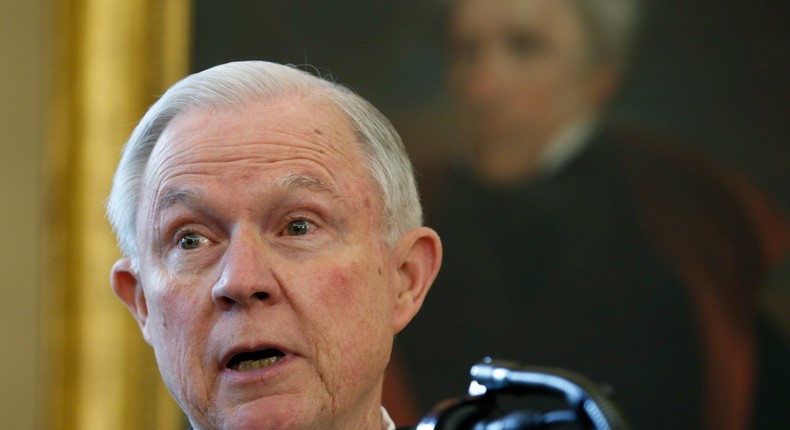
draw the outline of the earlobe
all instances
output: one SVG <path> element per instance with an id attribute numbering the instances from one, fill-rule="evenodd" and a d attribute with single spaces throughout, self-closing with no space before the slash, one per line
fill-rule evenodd
<path id="1" fill-rule="evenodd" d="M 127 258 L 121 258 L 114 265 L 111 272 L 111 285 L 114 292 L 124 303 L 138 323 L 144 338 L 150 344 L 147 328 L 147 319 L 148 313 L 145 295 L 140 281 L 138 276 L 132 268 L 131 260 Z"/>
<path id="2" fill-rule="evenodd" d="M 394 328 L 396 333 L 402 330 L 418 312 L 432 284 L 438 273 L 442 258 L 442 247 L 438 234 L 432 229 L 425 227 L 420 227 L 404 235 L 398 243 L 399 266 L 398 270 L 399 276 L 399 289 L 394 318 Z"/>

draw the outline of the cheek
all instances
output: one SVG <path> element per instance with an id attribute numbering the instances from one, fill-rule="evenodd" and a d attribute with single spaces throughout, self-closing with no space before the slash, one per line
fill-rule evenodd
<path id="1" fill-rule="evenodd" d="M 329 385 L 328 390 L 335 394 L 336 399 L 342 402 L 366 392 L 376 385 L 390 356 L 393 337 L 392 330 L 392 305 L 387 297 L 384 276 L 378 274 L 377 262 L 367 261 L 362 263 L 350 264 L 336 267 L 326 272 L 325 284 L 317 298 L 317 305 L 322 307 L 322 313 L 316 312 L 315 316 L 324 315 L 313 321 L 318 338 L 316 342 L 323 374 L 322 380 Z"/>
<path id="2" fill-rule="evenodd" d="M 337 264 L 324 271 L 321 279 L 314 282 L 321 287 L 316 289 L 314 297 L 308 298 L 312 303 L 314 322 L 318 329 L 326 329 L 331 325 L 332 331 L 318 330 L 322 334 L 331 333 L 332 340 L 326 339 L 342 351 L 349 353 L 354 349 L 370 347 L 381 341 L 381 336 L 391 324 L 391 317 L 394 299 L 388 293 L 389 289 L 385 276 L 378 274 L 383 265 L 380 261 L 361 256 L 348 260 L 347 264 Z"/>
<path id="3" fill-rule="evenodd" d="M 207 320 L 200 311 L 204 301 L 195 296 L 196 287 L 180 285 L 162 277 L 158 281 L 157 288 L 151 290 L 147 299 L 149 315 L 147 325 L 147 329 L 152 340 L 157 357 L 165 366 L 170 367 L 184 361 L 185 357 L 196 356 L 189 353 L 190 345 L 200 344 L 204 337 L 203 322 Z M 187 338 L 195 341 L 186 342 Z"/>
<path id="4" fill-rule="evenodd" d="M 195 309 L 194 302 L 183 294 L 168 291 L 156 296 L 154 302 L 154 306 L 149 308 L 152 330 L 167 336 L 180 335 L 186 334 L 193 326 L 190 322 L 195 318 Z"/>
<path id="5" fill-rule="evenodd" d="M 326 303 L 333 303 L 335 308 L 351 310 L 356 314 L 368 314 L 379 311 L 387 300 L 386 293 L 388 289 L 387 280 L 383 274 L 384 265 L 381 258 L 371 258 L 378 252 L 368 250 L 368 252 L 361 252 L 355 257 L 350 258 L 343 264 L 336 264 L 326 270 L 324 282 L 326 286 L 321 293 Z"/>
<path id="6" fill-rule="evenodd" d="M 203 405 L 208 394 L 207 378 L 201 371 L 204 367 L 201 361 L 202 355 L 199 346 L 207 344 L 208 330 L 206 323 L 209 318 L 204 312 L 200 312 L 198 303 L 202 303 L 189 295 L 189 289 L 172 287 L 163 283 L 168 286 L 151 295 L 149 310 L 149 330 L 156 359 L 163 381 L 183 409 L 191 410 L 196 405 Z"/>
<path id="7" fill-rule="evenodd" d="M 351 264 L 341 267 L 335 267 L 327 271 L 325 280 L 326 288 L 322 290 L 324 300 L 328 303 L 332 303 L 339 307 L 355 304 L 362 292 L 359 284 L 360 284 L 363 278 L 358 267 Z"/>
<path id="8" fill-rule="evenodd" d="M 337 295 L 336 300 L 345 301 L 353 297 L 354 289 L 350 286 L 358 276 L 358 272 L 355 267 L 348 265 L 341 267 L 334 267 L 328 270 L 326 274 L 326 284 L 329 288 L 325 292 L 333 296 Z"/>

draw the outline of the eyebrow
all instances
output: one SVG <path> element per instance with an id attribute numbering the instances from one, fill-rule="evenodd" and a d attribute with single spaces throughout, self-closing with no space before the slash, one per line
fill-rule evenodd
<path id="1" fill-rule="evenodd" d="M 274 180 L 274 186 L 284 191 L 290 191 L 296 189 L 306 189 L 317 192 L 334 194 L 331 187 L 316 178 L 299 174 L 290 174 Z M 167 191 L 159 200 L 155 211 L 161 212 L 170 207 L 179 204 L 188 204 L 195 200 L 199 200 L 201 192 L 197 190 L 187 189 L 175 189 Z"/>
<path id="2" fill-rule="evenodd" d="M 290 174 L 275 180 L 275 186 L 279 188 L 283 188 L 287 191 L 293 189 L 303 188 L 319 192 L 333 192 L 332 188 L 316 178 L 299 174 Z"/>
<path id="3" fill-rule="evenodd" d="M 197 192 L 190 190 L 176 189 L 166 192 L 159 200 L 155 211 L 160 212 L 179 203 L 189 202 L 197 198 Z"/>

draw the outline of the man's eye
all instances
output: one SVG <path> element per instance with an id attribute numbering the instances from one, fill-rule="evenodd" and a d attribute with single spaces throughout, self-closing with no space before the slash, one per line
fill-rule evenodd
<path id="1" fill-rule="evenodd" d="M 307 234 L 313 227 L 311 223 L 305 220 L 295 220 L 288 223 L 285 233 L 290 236 L 298 236 Z"/>
<path id="2" fill-rule="evenodd" d="M 183 249 L 189 250 L 197 248 L 208 240 L 204 237 L 195 233 L 188 233 L 182 237 L 179 241 L 179 246 Z"/>

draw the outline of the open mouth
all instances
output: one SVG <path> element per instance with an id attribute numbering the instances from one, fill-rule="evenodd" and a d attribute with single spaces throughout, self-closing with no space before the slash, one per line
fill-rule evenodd
<path id="1" fill-rule="evenodd" d="M 259 369 L 271 366 L 285 357 L 284 353 L 276 349 L 267 348 L 265 349 L 249 352 L 245 352 L 234 355 L 229 361 L 226 368 L 237 371 L 247 371 Z"/>

